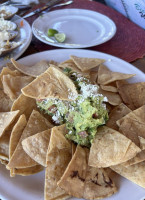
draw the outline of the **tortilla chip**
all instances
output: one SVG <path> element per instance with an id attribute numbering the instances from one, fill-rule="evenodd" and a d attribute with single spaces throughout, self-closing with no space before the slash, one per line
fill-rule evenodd
<path id="1" fill-rule="evenodd" d="M 3 83 L 2 85 L 3 76 L 5 75 L 9 75 L 7 74 L 14 76 L 19 76 L 23 74 L 21 73 L 15 69 L 16 70 L 12 70 L 8 67 L 3 67 L 3 68 L 0 74 L 0 87 L 3 88 Z"/>
<path id="2" fill-rule="evenodd" d="M 6 75 L 19 76 L 20 76 L 23 74 L 21 73 L 15 69 L 16 70 L 12 70 L 7 67 L 4 67 L 1 72 L 0 75 L 1 82 L 3 80 L 3 76 Z"/>
<path id="3" fill-rule="evenodd" d="M 59 126 L 57 131 L 57 127 L 52 128 L 51 136 L 49 145 L 52 146 L 49 148 L 48 146 L 47 159 L 47 165 L 45 179 L 45 198 L 46 200 L 55 199 L 61 199 L 62 194 L 63 195 L 65 199 L 69 196 L 65 193 L 66 192 L 59 187 L 58 188 L 57 182 L 59 181 L 63 174 L 72 156 L 71 145 L 67 140 L 64 135 L 62 131 L 63 131 L 63 126 Z M 56 142 L 57 139 L 57 146 L 55 146 Z M 54 130 L 55 128 L 55 132 Z"/>
<path id="4" fill-rule="evenodd" d="M 132 110 L 133 110 L 138 108 L 144 105 L 145 103 L 145 82 L 141 82 L 137 83 L 131 84 L 126 84 L 119 87 L 118 88 L 119 93 L 125 103 L 125 104 L 130 105 L 128 106 L 132 108 Z"/>
<path id="5" fill-rule="evenodd" d="M 6 131 L 4 135 L 0 138 L 0 159 L 7 161 L 9 161 L 9 143 L 11 131 Z"/>
<path id="6" fill-rule="evenodd" d="M 145 138 L 144 138 L 140 136 L 138 136 L 140 144 L 141 149 L 144 150 L 145 148 Z"/>
<path id="7" fill-rule="evenodd" d="M 70 147 L 70 142 L 67 140 L 66 139 L 64 136 L 67 132 L 67 130 L 65 124 L 62 125 L 53 127 L 51 131 L 52 137 L 50 139 L 49 147 L 49 151 L 54 152 L 52 151 L 56 151 L 56 148 L 61 149 L 65 149 L 63 148 L 69 149 Z"/>
<path id="8" fill-rule="evenodd" d="M 83 197 L 85 182 L 86 173 L 87 169 L 87 160 L 88 150 L 87 148 L 83 148 L 79 146 L 77 146 L 76 150 L 72 158 L 72 159 L 66 169 L 66 170 L 58 183 L 58 186 L 65 190 L 70 196 L 74 196 L 77 198 L 81 198 Z"/>
<path id="9" fill-rule="evenodd" d="M 90 74 L 90 78 L 89 79 L 92 84 L 97 84 L 97 79 L 98 75 L 97 71 L 91 71 Z"/>
<path id="10" fill-rule="evenodd" d="M 119 87 L 130 83 L 127 82 L 127 80 L 119 80 L 115 82 L 117 83 L 116 84 L 117 88 L 119 88 Z"/>
<path id="11" fill-rule="evenodd" d="M 26 95 L 21 94 L 13 103 L 11 110 L 12 111 L 18 110 L 20 111 L 19 114 L 22 115 L 20 114 L 25 114 L 27 120 L 28 120 L 33 110 L 37 110 L 37 107 L 35 99 L 30 98 L 25 96 Z"/>
<path id="12" fill-rule="evenodd" d="M 3 78 L 2 82 L 4 90 L 5 93 L 9 96 L 12 101 L 18 98 L 18 97 L 21 93 L 21 89 L 27 85 L 34 80 L 32 79 L 34 78 L 27 76 L 13 76 L 9 74 L 8 75 L 4 75 Z"/>
<path id="13" fill-rule="evenodd" d="M 65 196 L 65 200 L 66 199 L 70 196 L 66 194 L 64 190 L 57 186 L 57 182 L 59 181 L 63 174 L 71 158 L 71 152 L 67 149 L 62 149 L 60 150 L 55 152 L 49 153 L 48 160 L 45 177 L 45 198 L 46 200 L 55 199 L 62 199 L 60 198 L 62 195 Z"/>
<path id="14" fill-rule="evenodd" d="M 37 165 L 32 167 L 26 168 L 17 169 L 15 168 L 16 169 L 11 169 L 10 172 L 10 176 L 13 177 L 16 175 L 26 176 L 30 176 L 30 175 L 38 173 L 44 170 L 44 167 L 40 165 Z"/>
<path id="15" fill-rule="evenodd" d="M 104 126 L 99 128 L 98 129 L 97 133 L 94 139 L 90 150 L 89 161 L 89 165 L 91 166 L 100 168 L 103 167 L 103 168 L 119 164 L 124 162 L 136 156 L 136 154 L 140 152 L 142 150 L 136 146 L 133 142 L 123 135 L 117 131 L 110 128 L 106 126 Z"/>
<path id="16" fill-rule="evenodd" d="M 102 65 L 99 66 L 98 75 L 98 83 L 102 85 L 106 85 L 115 81 L 120 80 L 128 79 L 136 75 L 134 74 L 126 74 L 117 72 L 113 72 L 109 70 L 106 66 Z"/>
<path id="17" fill-rule="evenodd" d="M 120 119 L 126 115 L 130 112 L 132 111 L 124 104 L 122 102 L 121 104 L 117 106 L 113 109 L 109 115 L 109 119 L 106 124 L 107 126 L 113 129 L 118 130 L 119 130 L 118 125 L 117 126 L 116 121 Z"/>
<path id="18" fill-rule="evenodd" d="M 111 179 L 107 176 L 107 174 L 104 169 L 93 168 L 93 167 L 88 166 L 88 156 L 89 152 L 87 148 L 83 148 L 79 146 L 78 145 L 74 155 L 62 177 L 58 183 L 59 186 L 63 189 L 69 194 L 78 198 L 91 199 L 97 199 L 107 197 L 111 195 L 116 192 L 116 188 L 114 184 Z"/>
<path id="19" fill-rule="evenodd" d="M 37 163 L 27 155 L 23 149 L 22 144 L 21 144 L 24 139 L 35 134 L 39 132 L 41 132 L 48 129 L 52 127 L 52 125 L 38 112 L 34 110 L 33 111 L 24 130 L 19 141 L 14 153 L 13 154 L 11 159 L 10 160 L 9 164 L 7 166 L 8 169 L 13 168 L 20 168 L 31 167 L 37 165 L 39 164 Z"/>
<path id="20" fill-rule="evenodd" d="M 91 58 L 79 57 L 71 55 L 70 57 L 80 70 L 84 72 L 85 71 L 87 71 L 91 69 L 96 67 L 105 62 L 105 60 L 103 59 Z"/>
<path id="21" fill-rule="evenodd" d="M 102 94 L 102 95 L 107 97 L 108 101 L 111 105 L 116 106 L 120 104 L 121 102 L 122 104 L 122 99 L 120 97 L 118 93 L 111 92 L 102 90 L 103 89 L 99 88 L 99 93 Z"/>
<path id="22" fill-rule="evenodd" d="M 22 145 L 25 152 L 34 160 L 38 163 L 45 167 L 47 167 L 46 162 L 46 157 L 48 146 L 49 145 L 51 129 L 44 131 L 36 134 L 27 138 L 22 141 Z"/>
<path id="23" fill-rule="evenodd" d="M 71 71 L 78 72 L 80 74 L 81 74 L 86 77 L 89 77 L 90 71 L 88 71 L 82 72 L 77 66 L 70 58 L 69 60 L 67 60 L 63 62 L 58 65 L 59 68 L 63 69 L 68 68 L 73 70 Z"/>
<path id="24" fill-rule="evenodd" d="M 142 146 L 142 142 L 140 145 L 140 141 L 139 136 L 145 139 L 145 105 L 129 113 L 116 122 L 119 127 L 119 128 L 124 135 L 130 139 L 138 146 L 141 148 Z"/>
<path id="25" fill-rule="evenodd" d="M 16 148 L 21 136 L 24 129 L 27 123 L 25 115 L 24 114 L 20 116 L 17 122 L 13 128 L 11 133 L 9 145 L 9 158 L 11 159 L 12 156 Z"/>
<path id="26" fill-rule="evenodd" d="M 108 197 L 112 195 L 117 192 L 117 189 L 115 185 L 111 179 L 108 175 L 107 170 L 102 168 L 100 169 L 88 166 L 85 182 L 85 187 L 84 194 L 83 198 L 88 199 L 100 199 Z"/>
<path id="27" fill-rule="evenodd" d="M 119 90 L 115 87 L 110 85 L 100 85 L 101 89 L 107 91 L 117 93 L 118 91 Z"/>
<path id="28" fill-rule="evenodd" d="M 1 112 L 0 115 L 0 137 L 4 134 L 5 130 L 10 126 L 17 116 L 19 112 L 18 109 L 17 111 L 5 112 Z"/>
<path id="29" fill-rule="evenodd" d="M 16 70 L 15 66 L 11 63 L 7 63 L 6 65 L 10 70 L 15 71 Z"/>
<path id="30" fill-rule="evenodd" d="M 11 61 L 17 70 L 18 70 L 24 74 L 27 75 L 34 77 L 36 77 L 43 73 L 48 69 L 49 65 L 47 61 L 43 60 L 42 60 L 34 65 L 32 66 L 27 66 L 20 63 L 16 61 L 12 58 Z"/>
<path id="31" fill-rule="evenodd" d="M 111 169 L 113 170 L 117 173 L 131 181 L 135 183 L 144 188 L 145 188 L 145 162 L 143 162 L 127 167 L 122 166 L 124 165 L 120 165 L 112 166 Z"/>
<path id="32" fill-rule="evenodd" d="M 72 156 L 73 156 L 76 150 L 77 146 L 73 143 L 72 144 Z"/>
<path id="33" fill-rule="evenodd" d="M 122 164 L 127 167 L 131 165 L 133 165 L 139 163 L 143 161 L 145 161 L 145 150 L 143 150 L 140 152 L 133 158 Z"/>
<path id="34" fill-rule="evenodd" d="M 77 95 L 77 91 L 75 86 L 71 79 L 68 77 L 57 68 L 52 66 L 48 68 L 48 70 L 38 77 L 31 83 L 29 85 L 22 89 L 23 94 L 26 96 L 37 99 L 54 98 L 58 98 L 64 100 L 70 100 L 70 93 L 72 96 L 76 96 Z"/>
<path id="35" fill-rule="evenodd" d="M 10 98 L 5 94 L 3 90 L 0 90 L 0 112 L 6 112 L 10 111 L 12 104 L 12 102 Z"/>
<path id="36" fill-rule="evenodd" d="M 8 161 L 6 160 L 0 159 L 1 164 L 5 165 L 5 167 L 8 163 Z"/>

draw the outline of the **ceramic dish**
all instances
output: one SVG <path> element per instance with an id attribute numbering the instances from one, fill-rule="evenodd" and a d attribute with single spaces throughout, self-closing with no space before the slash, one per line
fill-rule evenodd
<path id="1" fill-rule="evenodd" d="M 50 12 L 39 17 L 34 21 L 32 26 L 32 30 L 36 38 L 45 43 L 54 46 L 66 48 L 84 48 L 98 45 L 103 43 L 109 40 L 115 35 L 116 31 L 116 27 L 113 21 L 109 18 L 108 17 L 97 12 L 81 9 L 61 9 L 63 10 L 58 10 Z M 47 37 L 47 32 L 49 28 L 55 29 L 59 31 L 59 33 L 65 33 L 66 37 L 66 39 L 63 43 L 59 43 L 53 38 Z"/>
<path id="2" fill-rule="evenodd" d="M 145 77 L 144 73 L 139 70 L 132 65 L 116 57 L 103 53 L 93 51 L 72 49 L 70 50 L 55 50 L 47 51 L 31 55 L 26 57 L 19 60 L 22 64 L 28 65 L 32 65 L 41 60 L 54 60 L 58 62 L 61 62 L 68 59 L 70 55 L 74 55 L 82 57 L 88 57 L 106 59 L 105 65 L 113 71 L 118 72 L 123 72 L 136 74 L 136 76 L 130 80 L 133 82 L 145 81 Z M 17 176 L 14 178 L 10 178 L 9 171 L 4 168 L 6 167 L 0 164 L 0 198 L 10 200 L 24 200 L 28 199 L 35 200 L 44 200 L 43 192 L 44 194 L 44 171 L 37 174 L 26 177 Z M 104 198 L 104 200 L 127 200 L 125 199 L 132 200 L 143 200 L 145 197 L 145 190 L 137 185 L 118 175 L 116 175 L 116 183 L 119 190 L 117 193 L 109 198 Z M 73 200 L 76 198 L 71 198 Z"/>

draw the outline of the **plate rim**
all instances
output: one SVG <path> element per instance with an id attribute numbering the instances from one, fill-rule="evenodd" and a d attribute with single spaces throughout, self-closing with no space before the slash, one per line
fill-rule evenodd
<path id="1" fill-rule="evenodd" d="M 36 22 L 40 19 L 40 16 L 35 19 L 32 24 L 32 31 L 35 37 L 42 42 L 48 45 L 51 45 L 57 47 L 68 48 L 72 49 L 76 48 L 78 49 L 91 47 L 100 45 L 112 39 L 115 35 L 117 31 L 117 28 L 115 22 L 109 17 L 103 14 L 96 11 L 86 9 L 72 8 L 69 8 L 65 9 L 60 9 L 48 12 L 49 13 L 44 14 L 44 16 L 46 16 L 52 13 L 53 14 L 61 12 L 67 12 L 71 10 L 73 12 L 77 12 L 75 11 L 82 12 L 89 12 L 91 15 L 91 13 L 95 15 L 98 15 L 105 18 L 106 19 L 111 23 L 111 26 L 109 25 L 111 28 L 112 25 L 113 31 L 112 35 L 109 36 L 104 40 L 98 43 L 94 43 L 93 45 L 74 44 L 60 43 L 50 42 L 45 40 L 38 35 L 35 30 L 35 26 L 34 28 Z M 81 16 L 80 13 L 79 15 Z"/>
<path id="2" fill-rule="evenodd" d="M 116 60 L 120 62 L 120 61 L 126 64 L 131 67 L 133 67 L 131 68 L 137 71 L 137 72 L 143 76 L 145 76 L 145 73 L 130 63 L 120 58 L 113 55 L 98 51 L 85 49 L 79 49 L 76 48 L 72 49 L 57 49 L 47 50 L 35 53 L 24 57 L 16 61 L 21 62 L 25 62 L 23 61 L 27 58 L 30 58 L 31 56 L 35 56 L 51 52 L 53 52 L 57 51 L 55 52 L 59 51 L 57 52 L 62 51 L 62 52 L 65 51 L 63 52 L 68 51 L 80 51 L 78 52 L 85 51 L 83 52 L 87 51 L 85 52 L 95 53 L 99 54 L 103 56 L 105 55 L 106 56 L 110 56 L 110 57 L 115 59 Z"/>

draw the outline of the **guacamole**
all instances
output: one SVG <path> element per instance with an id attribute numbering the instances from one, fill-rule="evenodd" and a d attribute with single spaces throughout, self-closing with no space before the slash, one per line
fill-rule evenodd
<path id="1" fill-rule="evenodd" d="M 71 101 L 66 101 L 58 99 L 43 99 L 37 100 L 37 104 L 40 109 L 44 110 L 47 114 L 52 116 L 52 119 L 57 125 L 65 123 L 68 130 L 68 132 L 65 137 L 71 140 L 80 145 L 90 147 L 93 139 L 97 131 L 97 127 L 101 125 L 105 124 L 108 119 L 108 113 L 106 109 L 106 104 L 103 102 L 107 101 L 107 98 L 103 96 L 104 95 L 98 93 L 98 89 L 99 87 L 100 86 L 91 84 L 89 80 L 87 78 L 83 77 L 79 74 L 70 70 L 71 69 L 64 69 L 64 73 L 68 75 L 73 81 L 78 91 L 78 96 L 74 96 L 73 94 L 70 94 L 69 97 Z"/>

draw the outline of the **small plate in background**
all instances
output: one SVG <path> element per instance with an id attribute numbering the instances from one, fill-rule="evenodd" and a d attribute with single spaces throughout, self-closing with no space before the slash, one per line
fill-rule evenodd
<path id="1" fill-rule="evenodd" d="M 47 44 L 54 46 L 66 48 L 84 48 L 99 45 L 109 40 L 115 35 L 116 31 L 116 27 L 114 22 L 109 18 L 108 17 L 97 12 L 92 11 L 83 9 L 61 9 L 63 10 L 58 10 L 50 12 L 39 17 L 33 22 L 32 29 L 33 33 L 37 39 Z M 50 28 L 58 30 L 61 33 L 65 33 L 66 35 L 66 39 L 64 43 L 59 43 L 53 38 L 51 38 L 47 37 L 47 32 Z"/>

